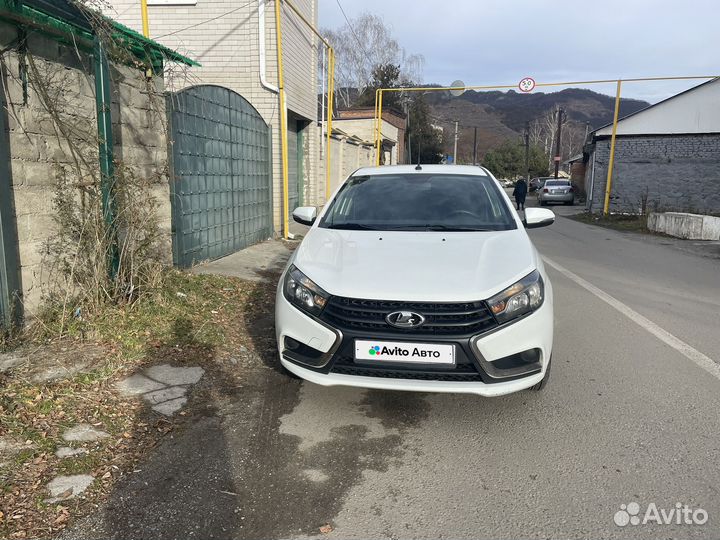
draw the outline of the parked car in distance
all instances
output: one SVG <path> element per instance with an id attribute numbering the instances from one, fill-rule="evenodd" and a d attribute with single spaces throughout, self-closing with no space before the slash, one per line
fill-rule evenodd
<path id="1" fill-rule="evenodd" d="M 511 180 L 507 179 L 498 179 L 499 183 L 505 188 L 509 188 L 514 186 L 515 184 L 515 182 Z"/>
<path id="2" fill-rule="evenodd" d="M 543 178 L 538 177 L 531 179 L 529 183 L 529 192 L 534 192 L 542 185 L 544 181 L 548 179 L 549 178 Z"/>
<path id="3" fill-rule="evenodd" d="M 544 263 L 525 230 L 552 224 L 555 215 L 548 209 L 527 208 L 521 220 L 506 193 L 486 168 L 457 165 L 365 167 L 351 174 L 319 213 L 315 207 L 295 208 L 292 218 L 311 227 L 280 276 L 276 297 L 275 322 L 278 353 L 283 368 L 297 376 L 320 385 L 431 392 L 469 393 L 484 396 L 498 396 L 526 389 L 542 389 L 549 377 L 553 340 L 553 290 Z"/>
<path id="4" fill-rule="evenodd" d="M 575 189 L 569 180 L 557 179 L 545 180 L 543 186 L 537 192 L 538 201 L 542 207 L 551 202 L 556 202 L 570 205 L 574 205 L 575 193 Z"/>

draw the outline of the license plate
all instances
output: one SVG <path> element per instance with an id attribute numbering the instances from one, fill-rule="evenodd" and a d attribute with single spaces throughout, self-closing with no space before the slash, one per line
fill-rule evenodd
<path id="1" fill-rule="evenodd" d="M 455 346 L 450 344 L 438 344 L 361 340 L 355 340 L 355 359 L 370 363 L 397 362 L 431 364 L 455 364 Z"/>

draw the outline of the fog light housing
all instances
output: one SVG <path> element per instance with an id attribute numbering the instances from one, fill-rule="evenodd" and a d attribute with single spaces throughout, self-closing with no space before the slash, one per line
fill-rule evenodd
<path id="1" fill-rule="evenodd" d="M 283 355 L 286 359 L 312 367 L 321 367 L 325 365 L 328 359 L 327 354 L 321 351 L 300 342 L 290 337 L 285 336 L 284 341 L 284 346 Z"/>
<path id="2" fill-rule="evenodd" d="M 538 348 L 533 348 L 489 362 L 479 355 L 480 363 L 485 372 L 493 379 L 500 379 L 513 378 L 531 375 L 540 372 L 542 368 L 542 351 Z"/>

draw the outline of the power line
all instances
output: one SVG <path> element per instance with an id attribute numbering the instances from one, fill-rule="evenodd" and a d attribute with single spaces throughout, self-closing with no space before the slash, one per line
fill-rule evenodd
<path id="1" fill-rule="evenodd" d="M 340 2 L 340 0 L 336 0 L 338 6 L 350 30 L 359 46 L 360 50 L 362 51 L 366 58 L 370 63 L 371 67 L 373 67 L 375 63 L 365 48 L 354 29 Z"/>
<path id="2" fill-rule="evenodd" d="M 158 36 L 151 37 L 156 40 L 182 32 L 208 23 L 219 19 L 227 16 L 233 13 L 243 9 L 247 7 L 255 2 L 255 0 L 252 0 L 240 6 L 222 14 L 217 16 L 200 22 L 180 29 L 174 31 L 169 33 Z"/>

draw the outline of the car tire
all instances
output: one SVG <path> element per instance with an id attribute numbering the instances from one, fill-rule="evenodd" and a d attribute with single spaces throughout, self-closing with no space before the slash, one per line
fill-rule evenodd
<path id="1" fill-rule="evenodd" d="M 547 202 L 542 200 L 540 200 L 540 205 L 542 206 L 546 206 L 547 204 Z"/>
<path id="2" fill-rule="evenodd" d="M 570 201 L 565 203 L 565 204 L 570 206 L 574 206 L 574 199 Z"/>
<path id="3" fill-rule="evenodd" d="M 542 380 L 528 389 L 534 391 L 540 391 L 544 389 L 548 382 L 551 374 L 552 356 L 549 360 L 547 368 L 544 376 Z"/>

